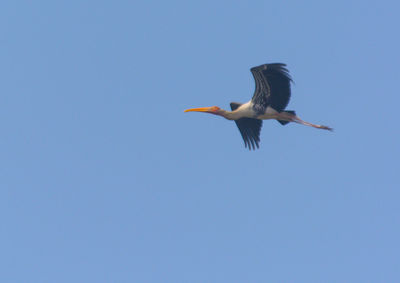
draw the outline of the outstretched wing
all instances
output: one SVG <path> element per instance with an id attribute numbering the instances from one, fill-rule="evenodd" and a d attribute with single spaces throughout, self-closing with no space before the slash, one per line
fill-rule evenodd
<path id="1" fill-rule="evenodd" d="M 237 120 L 235 120 L 235 122 L 240 132 L 245 144 L 246 145 L 244 146 L 249 148 L 249 150 L 259 148 L 260 136 L 259 138 L 262 125 L 262 120 L 250 118 L 241 118 Z M 241 104 L 237 103 L 232 103 L 230 104 L 232 111 L 233 111 L 237 109 Z"/>
<path id="2" fill-rule="evenodd" d="M 270 106 L 279 112 L 284 110 L 289 102 L 291 93 L 290 84 L 292 80 L 287 69 L 285 64 L 279 63 L 275 63 L 271 64 L 266 64 L 251 68 L 251 71 L 255 80 L 256 85 L 254 94 L 251 101 L 254 103 L 254 110 L 258 113 L 264 113 L 267 106 Z"/>

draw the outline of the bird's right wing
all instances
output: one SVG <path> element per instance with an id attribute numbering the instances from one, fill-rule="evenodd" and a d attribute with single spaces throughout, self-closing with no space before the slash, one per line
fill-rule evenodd
<path id="1" fill-rule="evenodd" d="M 262 125 L 262 120 L 250 118 L 241 118 L 237 120 L 235 120 L 235 122 L 240 132 L 245 144 L 246 145 L 244 146 L 249 148 L 249 150 L 259 148 L 260 137 L 260 133 Z M 236 109 L 241 105 L 237 103 L 231 103 L 231 108 L 233 112 Z"/>

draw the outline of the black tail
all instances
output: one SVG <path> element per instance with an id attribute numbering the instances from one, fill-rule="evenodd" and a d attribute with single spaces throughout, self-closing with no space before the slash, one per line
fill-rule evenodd
<path id="1" fill-rule="evenodd" d="M 289 121 L 283 120 L 277 120 L 281 125 L 285 125 L 289 123 Z M 296 115 L 295 111 L 287 110 L 286 111 L 282 111 L 290 114 L 291 114 L 295 116 Z"/>

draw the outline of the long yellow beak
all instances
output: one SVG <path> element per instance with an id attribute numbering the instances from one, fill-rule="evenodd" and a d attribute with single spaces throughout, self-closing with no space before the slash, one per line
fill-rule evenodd
<path id="1" fill-rule="evenodd" d="M 211 110 L 210 108 L 212 107 L 199 107 L 201 108 L 197 108 L 187 109 L 183 111 L 185 112 L 210 112 Z"/>

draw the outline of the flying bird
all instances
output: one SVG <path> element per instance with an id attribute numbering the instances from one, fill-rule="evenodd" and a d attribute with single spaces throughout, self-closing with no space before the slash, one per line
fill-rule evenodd
<path id="1" fill-rule="evenodd" d="M 250 69 L 255 81 L 255 90 L 252 99 L 246 103 L 240 103 L 234 102 L 230 103 L 231 111 L 224 110 L 216 106 L 187 109 L 183 112 L 201 112 L 213 114 L 221 116 L 229 120 L 234 120 L 240 132 L 246 146 L 250 150 L 259 148 L 260 138 L 260 132 L 262 125 L 262 120 L 276 119 L 281 125 L 285 125 L 291 122 L 293 122 L 312 127 L 332 131 L 333 129 L 327 126 L 313 124 L 300 119 L 293 110 L 284 110 L 289 102 L 291 94 L 291 84 L 292 80 L 287 69 L 285 64 L 279 63 L 259 65 Z"/>

